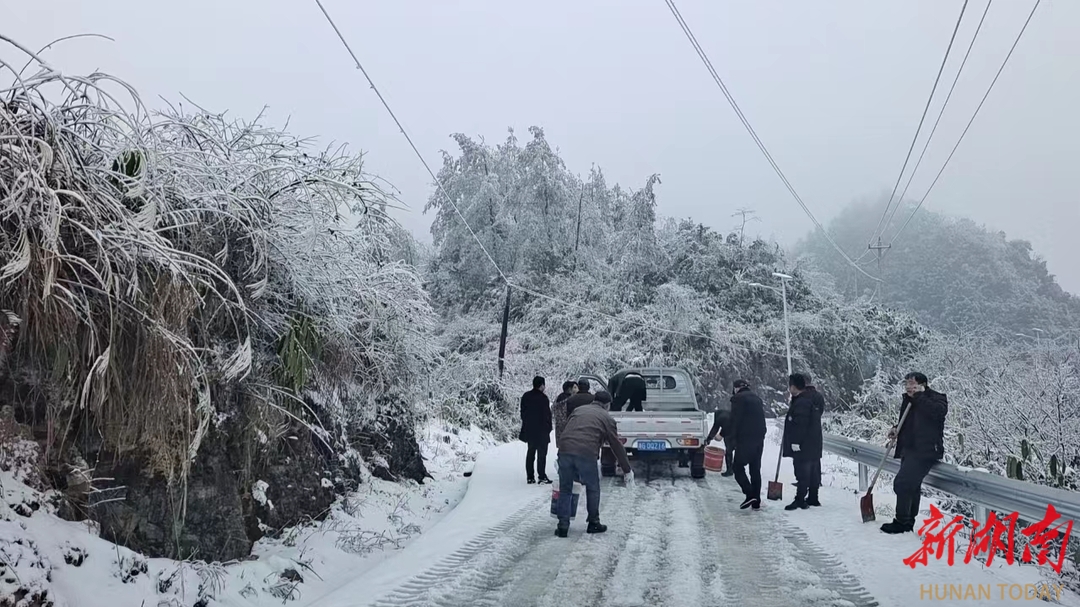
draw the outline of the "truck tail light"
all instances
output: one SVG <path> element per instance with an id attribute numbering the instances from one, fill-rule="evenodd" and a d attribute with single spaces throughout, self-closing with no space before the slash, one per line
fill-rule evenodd
<path id="1" fill-rule="evenodd" d="M 678 438 L 677 441 L 679 445 L 686 446 L 699 446 L 699 439 L 695 438 Z"/>

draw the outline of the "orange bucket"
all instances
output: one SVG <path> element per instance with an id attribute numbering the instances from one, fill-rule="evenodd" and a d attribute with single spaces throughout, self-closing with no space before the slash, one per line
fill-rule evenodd
<path id="1" fill-rule="evenodd" d="M 706 446 L 705 451 L 704 466 L 708 471 L 721 472 L 723 469 L 725 452 L 723 448 L 711 446 Z"/>

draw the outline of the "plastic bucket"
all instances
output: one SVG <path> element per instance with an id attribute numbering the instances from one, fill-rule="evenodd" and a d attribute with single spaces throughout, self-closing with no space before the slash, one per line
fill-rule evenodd
<path id="1" fill-rule="evenodd" d="M 575 482 L 573 486 L 571 505 L 571 520 L 575 519 L 581 492 L 583 487 L 580 483 Z M 558 518 L 558 505 L 560 492 L 557 488 L 552 491 L 550 510 L 550 514 L 552 518 Z"/>
<path id="2" fill-rule="evenodd" d="M 725 452 L 723 448 L 711 446 L 706 446 L 705 451 L 704 466 L 707 470 L 715 472 L 721 472 L 723 469 Z"/>

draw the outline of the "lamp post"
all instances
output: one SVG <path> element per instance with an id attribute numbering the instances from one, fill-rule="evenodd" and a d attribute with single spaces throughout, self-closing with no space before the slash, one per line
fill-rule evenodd
<path id="1" fill-rule="evenodd" d="M 781 289 L 774 287 L 758 283 L 747 283 L 751 286 L 768 289 L 775 291 L 779 291 L 782 295 L 784 318 L 785 341 L 787 364 L 787 370 L 789 377 L 792 373 L 791 351 L 787 301 L 786 296 L 786 281 L 793 278 L 789 275 L 777 272 L 773 272 L 773 276 L 781 279 Z"/>

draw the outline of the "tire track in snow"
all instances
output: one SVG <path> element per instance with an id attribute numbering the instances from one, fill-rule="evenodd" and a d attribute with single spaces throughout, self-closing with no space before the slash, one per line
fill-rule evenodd
<path id="1" fill-rule="evenodd" d="M 661 554 L 665 550 L 664 529 L 659 522 L 665 517 L 666 504 L 664 488 L 648 484 L 635 490 L 634 518 L 629 526 L 629 536 L 621 552 L 616 555 L 616 561 L 611 574 L 606 581 L 600 604 L 610 604 L 628 607 L 642 605 L 654 605 L 651 589 L 655 582 L 651 577 L 661 570 L 660 563 Z M 606 580 L 597 580 L 602 583 Z"/>
<path id="2" fill-rule="evenodd" d="M 681 605 L 712 605 L 716 598 L 708 589 L 709 574 L 706 568 L 707 560 L 702 556 L 707 553 L 705 522 L 701 519 L 699 510 L 695 507 L 694 496 L 703 492 L 704 488 L 697 486 L 696 481 L 694 485 L 681 485 L 673 490 L 672 498 L 669 502 L 669 521 L 664 525 L 672 542 L 662 579 L 663 599 L 662 604 L 674 606 Z"/>
<path id="3" fill-rule="evenodd" d="M 807 535 L 786 520 L 789 514 L 770 504 L 761 512 L 737 509 L 742 495 L 719 479 L 695 481 L 680 477 L 670 484 L 666 478 L 628 490 L 609 478 L 602 481 L 602 520 L 611 526 L 607 534 L 592 536 L 584 534 L 584 503 L 567 539 L 554 537 L 555 521 L 548 516 L 548 493 L 478 536 L 436 566 L 415 577 L 376 604 L 382 607 L 414 606 L 435 607 L 681 607 L 685 605 L 778 607 L 796 604 L 812 607 L 877 607 L 877 603 L 837 559 L 812 543 Z"/>
<path id="4" fill-rule="evenodd" d="M 572 547 L 569 553 L 561 562 L 549 565 L 547 571 L 556 570 L 543 582 L 544 591 L 533 596 L 516 590 L 507 597 L 506 605 L 546 607 L 594 607 L 603 604 L 604 583 L 611 577 L 619 557 L 623 552 L 633 529 L 632 517 L 636 518 L 637 493 L 639 489 L 630 490 L 610 479 L 604 479 L 602 486 L 601 521 L 610 526 L 606 534 L 591 536 L 572 526 L 569 539 L 551 537 L 551 541 L 564 546 L 569 542 Z"/>
<path id="5" fill-rule="evenodd" d="M 480 583 L 484 573 L 480 566 L 485 559 L 476 558 L 483 553 L 497 553 L 504 549 L 513 550 L 514 546 L 524 546 L 531 529 L 522 524 L 543 505 L 549 503 L 551 494 L 545 494 L 508 517 L 502 522 L 479 535 L 427 571 L 417 575 L 373 604 L 377 607 L 430 607 L 434 605 L 449 605 L 448 600 L 452 600 L 448 593 L 458 593 L 474 588 Z M 473 604 L 481 605 L 487 602 L 482 598 Z"/>
<path id="6" fill-rule="evenodd" d="M 737 509 L 742 494 L 717 488 L 707 492 L 702 501 L 706 509 L 705 515 L 713 521 L 713 541 L 733 546 L 721 561 L 719 568 L 723 594 L 722 604 L 743 606 L 780 607 L 795 604 L 802 606 L 873 607 L 879 605 L 853 576 L 849 574 L 839 561 L 812 543 L 808 537 L 784 519 L 788 515 L 779 504 L 757 512 Z"/>

